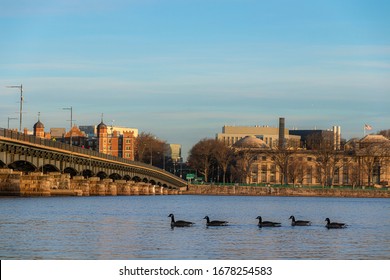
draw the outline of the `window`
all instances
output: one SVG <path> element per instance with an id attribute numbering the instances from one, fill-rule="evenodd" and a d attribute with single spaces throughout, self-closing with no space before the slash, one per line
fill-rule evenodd
<path id="1" fill-rule="evenodd" d="M 262 164 L 261 169 L 261 182 L 265 182 L 263 183 L 267 182 L 267 166 L 266 164 Z"/>
<path id="2" fill-rule="evenodd" d="M 307 184 L 311 184 L 313 183 L 312 180 L 312 167 L 308 167 L 307 170 Z"/>

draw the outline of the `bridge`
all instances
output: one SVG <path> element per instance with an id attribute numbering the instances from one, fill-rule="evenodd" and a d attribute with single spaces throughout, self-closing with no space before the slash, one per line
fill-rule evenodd
<path id="1" fill-rule="evenodd" d="M 67 144 L 20 133 L 10 130 L 0 128 L 0 168 L 8 168 L 17 171 L 21 171 L 26 174 L 39 171 L 43 173 L 57 172 L 70 174 L 71 177 L 78 176 L 83 176 L 84 178 L 97 177 L 104 179 L 122 180 L 148 183 L 166 188 L 172 188 L 177 189 L 188 186 L 186 181 L 166 171 L 154 166 L 109 155 Z"/>

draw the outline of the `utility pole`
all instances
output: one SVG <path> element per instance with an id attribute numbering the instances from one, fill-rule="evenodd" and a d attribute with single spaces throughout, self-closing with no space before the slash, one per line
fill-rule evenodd
<path id="1" fill-rule="evenodd" d="M 22 130 L 22 117 L 23 111 L 22 113 L 23 107 L 23 88 L 22 84 L 19 86 L 7 86 L 7 88 L 19 88 L 20 90 L 20 101 L 19 122 L 20 120 L 19 125 L 19 131 L 21 134 Z"/>

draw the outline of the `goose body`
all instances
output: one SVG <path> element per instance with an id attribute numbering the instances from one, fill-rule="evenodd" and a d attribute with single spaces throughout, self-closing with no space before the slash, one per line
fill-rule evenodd
<path id="1" fill-rule="evenodd" d="M 228 224 L 228 222 L 227 221 L 213 220 L 211 222 L 208 216 L 205 216 L 204 219 L 206 219 L 206 225 L 209 226 L 227 226 Z"/>
<path id="2" fill-rule="evenodd" d="M 174 215 L 173 214 L 169 214 L 171 215 L 167 216 L 171 218 L 171 227 L 189 227 L 193 225 L 195 223 L 191 222 L 190 222 L 182 220 L 175 221 Z"/>
<path id="3" fill-rule="evenodd" d="M 295 217 L 294 216 L 290 216 L 289 220 L 290 219 L 292 220 L 291 225 L 294 226 L 307 226 L 311 225 L 311 222 L 310 221 L 300 220 L 295 220 Z"/>
<path id="4" fill-rule="evenodd" d="M 335 228 L 342 228 L 346 227 L 346 224 L 342 223 L 332 222 L 331 223 L 329 218 L 326 218 L 325 221 L 327 222 L 326 226 L 328 229 Z"/>
<path id="5" fill-rule="evenodd" d="M 258 225 L 260 227 L 280 227 L 281 225 L 281 223 L 268 221 L 262 221 L 262 217 L 261 216 L 257 216 L 259 217 L 255 218 L 259 220 Z"/>

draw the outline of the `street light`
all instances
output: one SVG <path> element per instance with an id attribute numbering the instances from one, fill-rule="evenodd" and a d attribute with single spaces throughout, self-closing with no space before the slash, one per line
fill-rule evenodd
<path id="1" fill-rule="evenodd" d="M 20 114 L 19 118 L 20 122 L 19 127 L 19 132 L 22 132 L 22 117 L 23 101 L 23 89 L 22 84 L 19 86 L 7 86 L 7 88 L 20 88 L 20 109 L 19 114 Z"/>
<path id="2" fill-rule="evenodd" d="M 72 105 L 71 107 L 63 108 L 63 110 L 70 110 L 70 144 L 72 147 L 72 135 L 73 119 L 73 112 Z"/>
<path id="3" fill-rule="evenodd" d="M 8 117 L 8 124 L 7 129 L 11 128 L 10 127 L 10 120 L 17 120 L 17 118 Z"/>

